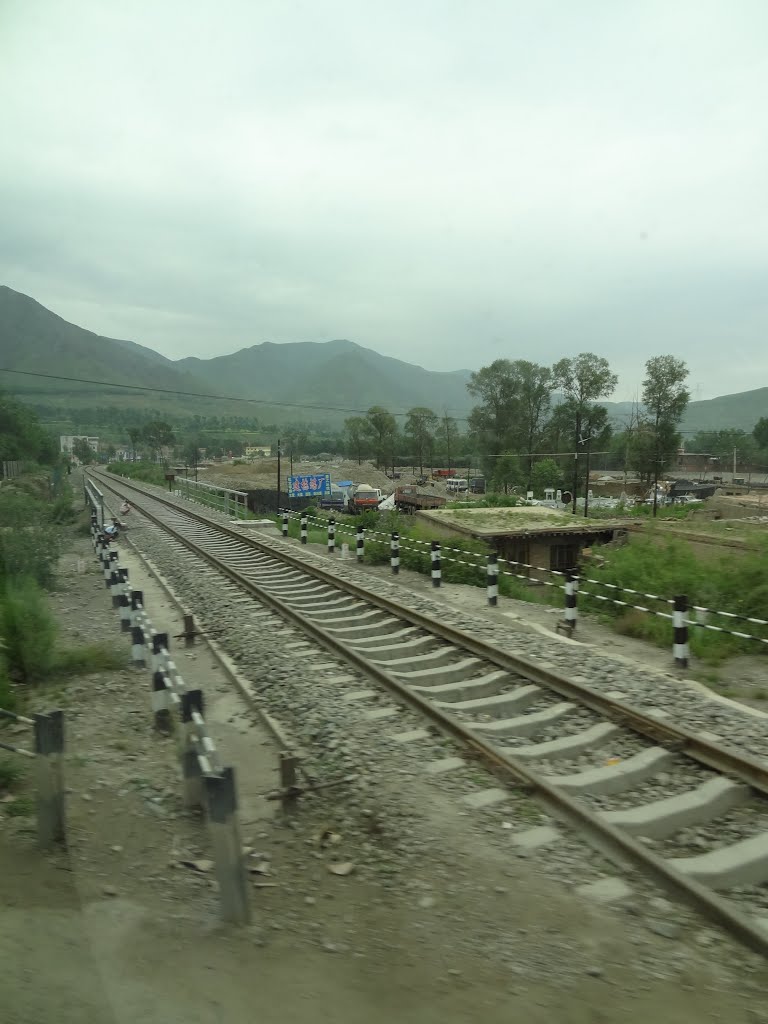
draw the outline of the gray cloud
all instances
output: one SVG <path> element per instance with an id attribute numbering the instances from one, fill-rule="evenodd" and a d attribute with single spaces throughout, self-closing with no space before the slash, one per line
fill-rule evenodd
<path id="1" fill-rule="evenodd" d="M 761 386 L 768 376 L 764 274 L 768 245 L 768 205 L 764 200 L 768 145 L 762 126 L 768 74 L 763 52 L 768 10 L 760 0 L 645 2 L 629 5 L 543 0 L 539 4 L 432 2 L 369 5 L 348 0 L 153 4 L 6 0 L 1 12 L 0 129 L 8 156 L 0 166 L 0 186 L 6 205 L 0 242 L 0 279 L 93 331 L 135 339 L 171 357 L 216 355 L 248 344 L 343 337 L 431 368 L 477 367 L 503 355 L 547 361 L 587 349 L 608 356 L 622 377 L 616 398 L 633 397 L 647 357 L 669 351 L 686 359 L 702 397 Z"/>

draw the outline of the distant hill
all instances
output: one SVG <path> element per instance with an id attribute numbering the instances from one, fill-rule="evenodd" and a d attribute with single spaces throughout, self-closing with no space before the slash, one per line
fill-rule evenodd
<path id="1" fill-rule="evenodd" d="M 466 387 L 470 371 L 437 372 L 385 356 L 347 340 L 334 340 L 323 343 L 302 342 L 290 344 L 264 343 L 227 355 L 205 360 L 190 358 L 179 360 L 175 365 L 207 380 L 209 389 L 234 396 L 266 399 L 270 401 L 336 407 L 351 410 L 365 410 L 375 404 L 383 405 L 393 412 L 404 412 L 417 405 L 427 406 L 439 413 L 447 412 L 455 416 L 466 416 L 472 405 Z"/>
<path id="2" fill-rule="evenodd" d="M 277 344 L 266 342 L 210 359 L 186 358 L 174 361 L 132 341 L 102 337 L 65 321 L 30 297 L 0 285 L 0 367 L 57 375 L 202 394 L 213 394 L 287 405 L 248 405 L 229 401 L 128 391 L 96 385 L 0 373 L 0 384 L 27 400 L 63 408 L 104 406 L 160 409 L 167 414 L 238 415 L 251 412 L 263 422 L 315 422 L 338 428 L 349 413 L 379 404 L 396 413 L 420 405 L 458 417 L 466 416 L 474 404 L 465 388 L 471 371 L 437 372 L 385 356 L 347 340 Z M 768 416 L 768 387 L 690 404 L 682 425 L 687 432 L 732 427 L 750 430 L 761 416 Z M 631 403 L 605 403 L 617 428 L 623 427 L 632 410 Z"/>
<path id="3" fill-rule="evenodd" d="M 688 408 L 682 424 L 683 429 L 691 431 L 707 431 L 731 428 L 751 431 L 759 419 L 768 416 L 768 386 L 753 390 L 691 403 Z"/>
<path id="4" fill-rule="evenodd" d="M 0 364 L 5 368 L 96 380 L 118 381 L 122 384 L 191 390 L 205 390 L 190 374 L 152 350 L 132 342 L 106 338 L 69 323 L 34 300 L 5 286 L 0 286 Z M 17 377 L 14 383 L 25 390 L 93 392 L 95 387 L 71 382 Z"/>

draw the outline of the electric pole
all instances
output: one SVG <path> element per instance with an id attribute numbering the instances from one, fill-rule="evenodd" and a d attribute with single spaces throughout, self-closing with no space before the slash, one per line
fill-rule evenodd
<path id="1" fill-rule="evenodd" d="M 276 507 L 278 514 L 280 510 L 280 497 L 281 475 L 281 442 L 278 438 L 277 447 L 277 484 Z"/>

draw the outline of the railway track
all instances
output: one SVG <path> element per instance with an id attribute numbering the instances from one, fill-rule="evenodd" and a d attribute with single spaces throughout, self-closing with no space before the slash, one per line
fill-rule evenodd
<path id="1" fill-rule="evenodd" d="M 395 602 L 337 571 L 303 560 L 301 549 L 280 539 L 251 537 L 194 508 L 117 477 L 97 473 L 100 486 L 130 500 L 145 517 L 180 541 L 192 554 L 382 686 L 459 743 L 466 755 L 482 762 L 502 784 L 477 792 L 471 799 L 478 808 L 505 799 L 507 786 L 532 792 L 556 819 L 571 824 L 614 860 L 634 866 L 763 954 L 768 953 L 768 910 L 762 910 L 768 871 L 768 768 L 764 763 L 697 733 L 494 646 L 486 640 Z"/>

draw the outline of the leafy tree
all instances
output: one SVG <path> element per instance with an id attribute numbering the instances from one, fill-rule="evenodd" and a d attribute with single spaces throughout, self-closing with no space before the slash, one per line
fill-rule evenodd
<path id="1" fill-rule="evenodd" d="M 143 440 L 143 431 L 141 427 L 132 427 L 127 431 L 131 444 L 131 455 L 134 461 L 137 457 L 139 448 Z"/>
<path id="2" fill-rule="evenodd" d="M 557 488 L 561 487 L 563 476 L 562 470 L 554 459 L 545 458 L 534 463 L 533 468 L 529 475 L 530 481 L 529 489 L 533 490 L 535 496 L 542 496 L 545 488 Z"/>
<path id="3" fill-rule="evenodd" d="M 728 467 L 732 465 L 734 450 L 736 450 L 738 463 L 749 465 L 759 459 L 759 447 L 754 433 L 748 433 L 744 430 L 734 429 L 725 429 L 716 431 L 703 431 L 698 433 L 688 442 L 688 446 L 691 451 L 709 455 L 720 460 L 723 467 Z"/>
<path id="4" fill-rule="evenodd" d="M 523 486 L 525 481 L 524 468 L 519 457 L 513 453 L 505 452 L 493 460 L 493 469 L 490 477 L 493 491 L 503 490 L 505 494 L 509 492 L 510 487 L 514 489 Z"/>
<path id="5" fill-rule="evenodd" d="M 404 430 L 405 434 L 409 437 L 415 458 L 418 462 L 420 473 L 423 473 L 423 467 L 425 456 L 431 449 L 434 442 L 434 437 L 438 422 L 438 417 L 432 410 L 425 407 L 414 407 L 408 412 Z"/>
<path id="6" fill-rule="evenodd" d="M 370 438 L 374 452 L 377 466 L 385 467 L 391 462 L 397 430 L 396 422 L 394 416 L 381 406 L 373 406 L 368 410 L 364 421 L 364 433 Z"/>
<path id="7" fill-rule="evenodd" d="M 175 440 L 173 431 L 171 427 L 167 422 L 160 420 L 153 420 L 146 424 L 142 431 L 142 437 L 146 444 L 153 454 L 156 459 L 162 449 L 173 445 Z"/>
<path id="8" fill-rule="evenodd" d="M 753 436 L 759 448 L 764 449 L 768 449 L 768 417 L 761 417 L 758 421 L 753 430 Z"/>
<path id="9" fill-rule="evenodd" d="M 30 408 L 0 392 L 0 459 L 11 461 L 29 460 L 49 465 L 55 463 L 59 456 L 58 447 L 53 437 L 44 430 L 35 414 Z"/>
<path id="10" fill-rule="evenodd" d="M 94 453 L 87 441 L 83 438 L 76 438 L 72 444 L 72 453 L 79 461 L 82 465 L 89 465 L 94 461 L 95 457 Z"/>
<path id="11" fill-rule="evenodd" d="M 553 368 L 553 379 L 556 387 L 560 388 L 565 396 L 567 410 L 561 414 L 568 417 L 572 426 L 574 451 L 579 453 L 584 449 L 589 454 L 590 442 L 587 437 L 598 429 L 595 401 L 610 396 L 618 382 L 618 377 L 611 372 L 608 361 L 591 353 L 582 353 L 575 357 L 562 359 Z M 576 511 L 576 497 L 579 485 L 579 459 L 575 457 L 573 473 L 573 510 Z"/>
<path id="12" fill-rule="evenodd" d="M 366 442 L 366 420 L 362 417 L 350 417 L 344 420 L 345 438 L 345 446 L 347 454 L 357 459 L 359 465 L 361 464 Z"/>
<path id="13" fill-rule="evenodd" d="M 459 453 L 458 438 L 459 437 L 457 424 L 454 418 L 445 413 L 440 420 L 438 434 L 441 442 L 444 446 L 444 450 L 447 463 L 447 468 L 453 468 L 451 464 Z"/>
<path id="14" fill-rule="evenodd" d="M 642 400 L 648 412 L 648 417 L 653 426 L 654 435 L 654 497 L 653 514 L 657 509 L 657 484 L 659 476 L 672 459 L 680 439 L 677 428 L 689 401 L 690 395 L 684 384 L 689 372 L 685 362 L 669 355 L 652 357 L 646 363 L 646 376 L 643 383 Z"/>

